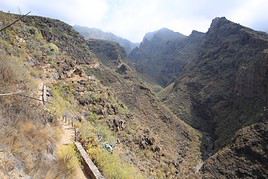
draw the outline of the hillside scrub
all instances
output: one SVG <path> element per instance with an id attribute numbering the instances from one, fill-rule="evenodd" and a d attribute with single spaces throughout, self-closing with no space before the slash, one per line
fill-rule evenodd
<path id="1" fill-rule="evenodd" d="M 74 111 L 74 108 L 72 103 L 72 99 L 70 97 L 63 88 L 63 87 L 58 85 L 54 85 L 52 88 L 52 93 L 53 97 L 52 101 L 49 105 L 49 107 L 50 111 L 51 111 L 59 117 L 60 117 L 64 116 L 67 111 L 69 112 Z"/>
<path id="2" fill-rule="evenodd" d="M 52 123 L 47 123 L 50 119 L 54 119 L 53 115 L 43 109 L 39 102 L 30 98 L 25 98 L 25 95 L 35 97 L 37 93 L 36 91 L 35 80 L 30 74 L 30 69 L 27 65 L 23 63 L 23 59 L 17 57 L 0 55 L 0 93 L 7 93 L 21 91 L 24 96 L 16 95 L 0 96 L 0 123 L 1 127 L 0 132 L 0 150 L 2 151 L 0 154 L 0 178 L 9 178 L 28 177 L 30 176 L 36 178 L 60 178 L 68 176 L 70 171 L 68 162 L 63 162 L 63 154 L 57 153 L 56 147 L 56 143 L 60 138 L 61 131 L 57 123 L 52 121 Z"/>

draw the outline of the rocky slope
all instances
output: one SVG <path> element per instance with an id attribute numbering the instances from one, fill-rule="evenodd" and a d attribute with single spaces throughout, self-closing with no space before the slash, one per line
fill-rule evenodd
<path id="1" fill-rule="evenodd" d="M 118 67 L 126 58 L 127 55 L 123 47 L 122 47 L 118 44 L 114 42 L 102 40 L 92 39 L 91 39 L 87 41 L 87 44 L 90 50 L 96 54 L 101 61 L 101 62 L 107 66 L 114 68 Z"/>
<path id="2" fill-rule="evenodd" d="M 56 127 L 53 122 L 47 126 L 47 121 L 52 121 L 57 117 L 67 116 L 73 119 L 79 128 L 78 138 L 101 170 L 107 178 L 167 178 L 240 178 L 267 178 L 267 81 L 268 39 L 267 34 L 251 30 L 222 18 L 215 18 L 208 32 L 204 34 L 195 31 L 188 37 L 166 30 L 147 35 L 137 52 L 142 51 L 143 44 L 154 58 L 148 58 L 152 65 L 155 59 L 163 53 L 166 57 L 169 66 L 164 65 L 164 60 L 160 59 L 163 69 L 156 71 L 158 78 L 150 79 L 164 85 L 171 83 L 159 94 L 162 103 L 141 79 L 132 66 L 127 64 L 126 53 L 118 44 L 101 40 L 86 40 L 70 26 L 60 21 L 43 17 L 29 16 L 0 34 L 0 63 L 1 91 L 19 89 L 27 91 L 27 95 L 34 95 L 37 91 L 34 83 L 41 81 L 47 83 L 51 90 L 50 103 L 45 111 L 39 104 L 11 97 L 2 99 L 0 111 L 2 128 L 1 150 L 0 161 L 0 174 L 1 178 L 22 176 L 29 177 L 52 176 L 60 170 L 60 177 L 67 177 L 68 172 L 55 153 Z M 7 24 L 19 16 L 0 12 L 0 24 Z M 179 67 L 160 80 L 161 75 L 169 72 L 170 66 Z M 16 123 L 22 119 L 28 119 L 26 123 Z M 26 73 L 32 81 L 25 80 Z M 151 72 L 145 75 L 156 75 Z M 204 135 L 200 133 L 195 128 L 199 129 Z M 177 76 L 175 81 L 170 80 Z M 6 69 L 3 64 L 8 64 Z M 148 42 L 154 42 L 153 46 Z"/>
<path id="3" fill-rule="evenodd" d="M 94 39 L 110 41 L 115 42 L 119 44 L 124 48 L 127 53 L 129 53 L 139 44 L 131 42 L 128 40 L 117 36 L 111 33 L 101 31 L 100 29 L 95 28 L 91 28 L 75 25 L 74 28 L 77 31 L 83 36 L 87 39 Z"/>
<path id="4" fill-rule="evenodd" d="M 125 63 L 126 59 L 122 58 L 116 61 L 119 64 L 116 66 L 106 62 L 97 69 L 91 69 L 85 68 L 88 74 L 94 74 L 104 85 L 112 88 L 116 96 L 126 105 L 133 115 L 131 120 L 127 121 L 127 127 L 125 131 L 121 131 L 119 137 L 122 142 L 129 151 L 128 157 L 140 168 L 150 173 L 150 175 L 160 177 L 174 177 L 180 175 L 184 177 L 195 177 L 199 175 L 195 171 L 196 163 L 200 162 L 199 140 L 200 134 L 196 131 L 190 128 L 165 107 L 156 97 L 152 92 L 138 77 L 135 71 Z M 94 50 L 95 46 L 99 48 L 99 44 L 88 40 L 88 44 L 98 56 L 100 55 L 108 57 L 107 60 L 114 60 L 108 55 L 112 52 L 104 47 L 101 51 L 101 54 Z M 125 73 L 120 73 L 119 70 L 122 65 L 125 65 L 127 69 Z M 118 49 L 114 49 L 114 53 L 118 53 Z M 139 160 L 134 160 L 133 157 L 139 158 Z M 137 155 L 137 153 L 144 153 L 141 155 Z M 155 171 L 157 167 L 158 172 Z"/>
<path id="5" fill-rule="evenodd" d="M 207 160 L 201 169 L 204 174 L 204 178 L 268 178 L 268 169 L 267 165 L 268 159 L 268 152 L 267 145 L 268 135 L 267 120 L 262 122 L 253 124 L 238 131 L 232 140 L 231 144 L 225 147 L 218 152 Z"/>

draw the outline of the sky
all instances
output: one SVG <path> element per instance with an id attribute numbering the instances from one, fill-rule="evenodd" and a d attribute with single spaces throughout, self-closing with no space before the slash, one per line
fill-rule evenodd
<path id="1" fill-rule="evenodd" d="M 31 11 L 31 15 L 39 15 L 59 19 L 71 25 L 78 25 L 98 28 L 104 31 L 111 32 L 122 37 L 130 40 L 134 42 L 141 42 L 145 33 L 154 31 L 164 27 L 168 28 L 186 35 L 190 34 L 192 30 L 197 30 L 203 32 L 207 31 L 213 18 L 225 16 L 227 19 L 252 28 L 256 30 L 268 31 L 268 0 L 0 0 L 0 10 L 4 11 L 8 11 L 16 13 L 24 13 Z"/>

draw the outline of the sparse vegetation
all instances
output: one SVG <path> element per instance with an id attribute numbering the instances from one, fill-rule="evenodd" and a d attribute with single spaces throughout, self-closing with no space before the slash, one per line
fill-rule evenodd
<path id="1" fill-rule="evenodd" d="M 59 49 L 56 45 L 52 43 L 49 43 L 44 45 L 44 50 L 49 56 L 53 55 L 57 55 L 59 53 Z"/>
<path id="2" fill-rule="evenodd" d="M 142 179 L 143 177 L 137 169 L 133 166 L 127 162 L 122 159 L 116 151 L 112 153 L 106 151 L 102 146 L 107 143 L 110 144 L 115 145 L 116 141 L 115 135 L 109 129 L 103 125 L 93 124 L 90 122 L 82 122 L 80 129 L 82 141 L 86 144 L 87 150 L 90 156 L 99 168 L 107 178 L 120 179 L 131 179 L 133 178 Z"/>
<path id="3" fill-rule="evenodd" d="M 0 59 L 0 78 L 1 90 L 4 90 L 4 88 L 11 88 L 20 84 L 20 88 L 21 87 L 31 86 L 29 85 L 30 79 L 29 74 L 27 70 L 27 67 L 25 67 L 19 58 L 10 56 L 2 56 L 1 54 Z"/>
<path id="4" fill-rule="evenodd" d="M 56 85 L 52 87 L 52 92 L 53 98 L 52 102 L 49 107 L 50 111 L 51 111 L 57 115 L 57 117 L 61 117 L 65 115 L 67 112 L 70 113 L 74 112 L 75 110 L 75 104 L 73 101 L 72 97 L 69 93 L 68 89 L 63 85 Z"/>
<path id="5" fill-rule="evenodd" d="M 60 178 L 68 176 L 70 171 L 69 165 L 66 161 L 68 157 L 61 158 L 64 153 L 59 153 L 62 155 L 57 155 L 56 150 L 56 141 L 59 140 L 61 131 L 55 122 L 47 124 L 48 118 L 54 118 L 33 99 L 15 95 L 11 95 L 9 96 L 0 96 L 0 123 L 1 127 L 0 131 L 1 137 L 0 142 L 1 156 L 0 165 L 0 176 L 7 176 L 17 178 L 21 177 L 48 178 Z M 37 89 L 36 80 L 32 76 L 37 70 L 33 71 L 25 62 L 24 56 L 24 52 L 21 57 L 0 54 L 0 93 L 7 93 L 11 92 L 22 91 L 24 95 L 36 97 Z M 4 49 L 12 54 L 17 54 L 11 51 L 12 46 L 5 40 L 0 40 L 6 43 L 1 43 L 1 46 L 4 45 Z"/>

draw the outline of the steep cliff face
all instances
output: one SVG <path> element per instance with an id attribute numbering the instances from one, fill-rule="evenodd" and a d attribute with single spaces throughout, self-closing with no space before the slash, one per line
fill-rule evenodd
<path id="1" fill-rule="evenodd" d="M 174 51 L 176 51 L 176 46 L 182 44 L 186 37 L 179 33 L 164 28 L 157 31 L 146 34 L 142 42 L 139 47 L 135 48 L 129 55 L 129 61 L 135 65 L 137 71 L 146 77 L 146 78 L 163 86 L 167 85 L 181 70 L 185 62 L 181 60 L 174 55 Z"/>

